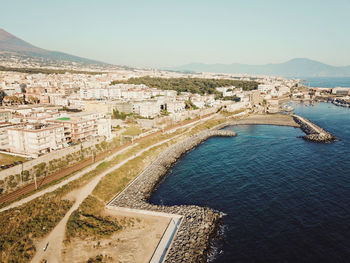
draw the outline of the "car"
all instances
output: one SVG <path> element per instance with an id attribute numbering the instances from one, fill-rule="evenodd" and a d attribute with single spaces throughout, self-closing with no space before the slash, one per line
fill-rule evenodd
<path id="1" fill-rule="evenodd" d="M 22 164 L 24 162 L 22 161 L 18 161 L 19 164 Z"/>
<path id="2" fill-rule="evenodd" d="M 12 164 L 17 165 L 20 163 L 17 161 L 16 161 Z"/>
<path id="3" fill-rule="evenodd" d="M 6 169 L 5 165 L 1 165 L 0 168 L 2 169 Z"/>
<path id="4" fill-rule="evenodd" d="M 10 164 L 7 166 L 11 167 L 16 166 L 14 164 Z"/>
<path id="5" fill-rule="evenodd" d="M 6 169 L 10 167 L 9 165 L 4 165 L 4 169 Z"/>

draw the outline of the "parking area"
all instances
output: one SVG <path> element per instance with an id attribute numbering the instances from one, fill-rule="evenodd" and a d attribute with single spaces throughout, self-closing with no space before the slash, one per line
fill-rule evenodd
<path id="1" fill-rule="evenodd" d="M 14 156 L 2 153 L 0 153 L 0 168 L 2 169 L 6 169 L 22 163 L 26 161 L 26 159 L 22 157 L 18 156 Z"/>

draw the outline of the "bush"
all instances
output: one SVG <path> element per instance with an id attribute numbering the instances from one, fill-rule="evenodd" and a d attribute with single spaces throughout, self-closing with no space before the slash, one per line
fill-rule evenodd
<path id="1" fill-rule="evenodd" d="M 92 236 L 103 237 L 108 237 L 110 236 L 121 228 L 120 224 L 118 222 L 115 218 L 108 216 L 102 216 L 101 213 L 104 207 L 104 203 L 92 196 L 88 196 L 81 205 L 78 210 L 74 211 L 70 217 L 67 223 L 66 230 L 66 242 L 72 238 L 77 237 L 84 238 Z"/>
<path id="2" fill-rule="evenodd" d="M 35 247 L 33 243 L 33 238 L 40 238 L 50 232 L 63 217 L 68 210 L 72 206 L 73 202 L 56 198 L 54 193 L 49 193 L 17 208 L 10 209 L 1 213 L 0 214 L 0 252 L 0 262 L 29 262 L 33 256 L 35 251 Z"/>

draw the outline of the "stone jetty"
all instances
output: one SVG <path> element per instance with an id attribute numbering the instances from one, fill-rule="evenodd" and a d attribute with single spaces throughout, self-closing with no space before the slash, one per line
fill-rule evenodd
<path id="1" fill-rule="evenodd" d="M 208 207 L 201 207 L 192 205 L 188 206 L 183 205 L 177 206 L 159 206 L 151 204 L 148 201 L 155 189 L 167 175 L 170 169 L 182 155 L 199 145 L 210 137 L 221 136 L 231 137 L 237 135 L 233 131 L 219 130 L 216 129 L 203 131 L 184 140 L 177 143 L 161 153 L 154 162 L 149 165 L 125 190 L 113 199 L 108 205 L 111 206 L 123 207 L 175 214 L 182 216 L 182 221 L 170 247 L 167 255 L 165 261 L 170 263 L 187 262 L 206 262 L 210 248 L 210 242 L 212 237 L 216 235 L 221 219 L 221 214 Z"/>
<path id="2" fill-rule="evenodd" d="M 336 139 L 333 135 L 328 132 L 324 130 L 307 119 L 303 117 L 297 115 L 293 115 L 293 117 L 294 121 L 300 125 L 300 127 L 307 135 L 302 137 L 306 140 L 314 142 L 327 143 L 331 142 L 336 140 Z"/>

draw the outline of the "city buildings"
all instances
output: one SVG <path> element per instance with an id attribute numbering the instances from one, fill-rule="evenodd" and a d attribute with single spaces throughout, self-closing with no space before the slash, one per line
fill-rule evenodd
<path id="1" fill-rule="evenodd" d="M 300 81 L 268 76 L 250 76 L 242 74 L 231 74 L 203 73 L 189 74 L 153 70 L 116 68 L 112 71 L 99 74 L 79 74 L 75 73 L 55 74 L 35 74 L 0 71 L 0 88 L 2 96 L 2 106 L 0 110 L 0 149 L 30 156 L 38 156 L 65 147 L 69 147 L 70 143 L 77 143 L 99 137 L 109 140 L 113 137 L 111 118 L 121 118 L 115 126 L 123 127 L 128 125 L 128 120 L 139 123 L 141 127 L 153 128 L 165 123 L 173 123 L 190 118 L 194 118 L 206 113 L 212 113 L 225 106 L 227 110 L 233 111 L 248 108 L 264 109 L 263 104 L 271 110 L 276 103 L 277 99 L 288 95 L 293 87 L 297 86 Z M 179 94 L 174 90 L 170 90 L 151 88 L 143 84 L 138 85 L 123 83 L 111 85 L 114 80 L 125 80 L 144 76 L 167 78 L 185 78 L 255 80 L 260 83 L 258 90 L 248 91 L 232 86 L 218 87 L 217 91 L 221 92 L 224 99 L 215 98 L 215 94 L 192 94 L 184 91 Z M 230 97 L 237 99 L 241 102 L 233 102 Z"/>
<path id="2" fill-rule="evenodd" d="M 27 124 L 19 125 L 15 127 L 11 127 L 7 129 L 8 135 L 8 139 L 9 151 L 14 153 L 18 153 L 28 155 L 32 157 L 37 157 L 40 155 L 51 152 L 51 151 L 63 148 L 66 144 L 66 140 L 64 136 L 64 127 L 61 125 L 47 124 L 36 123 L 32 124 Z"/>

